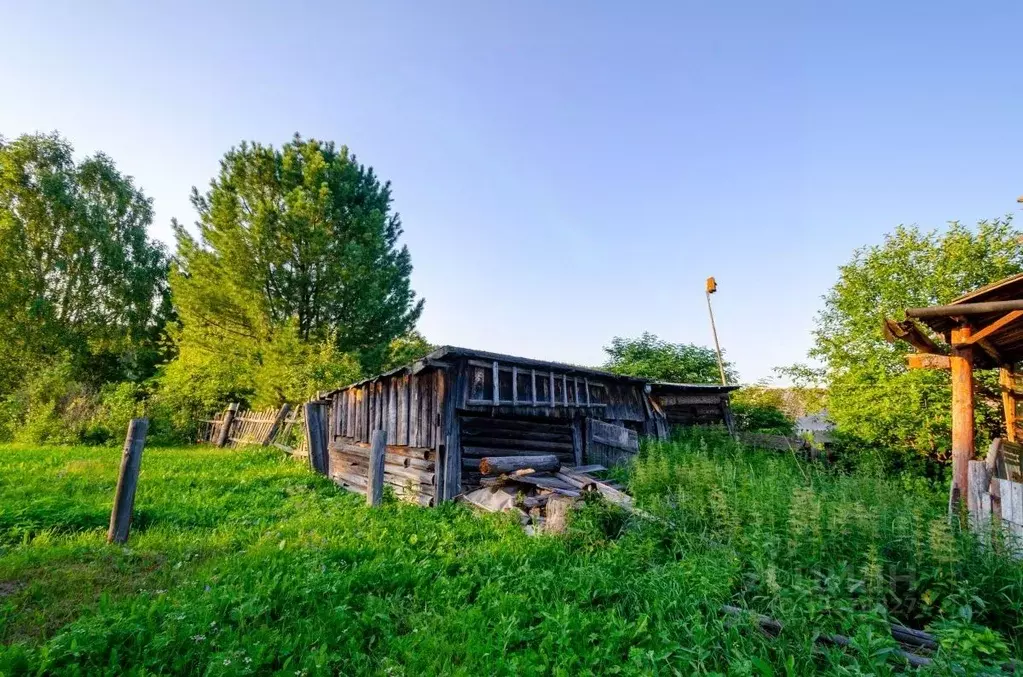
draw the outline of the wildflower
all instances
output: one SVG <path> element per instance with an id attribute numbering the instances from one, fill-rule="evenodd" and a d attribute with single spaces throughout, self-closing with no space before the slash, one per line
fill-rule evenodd
<path id="1" fill-rule="evenodd" d="M 251 657 L 246 656 L 244 659 L 244 661 L 246 664 L 250 664 L 252 661 Z"/>
<path id="2" fill-rule="evenodd" d="M 212 628 L 215 628 L 217 624 L 216 621 L 212 621 L 210 624 L 211 629 Z"/>
<path id="3" fill-rule="evenodd" d="M 166 594 L 167 591 L 164 589 L 159 589 L 155 591 L 155 594 L 160 595 Z"/>
<path id="4" fill-rule="evenodd" d="M 225 666 L 229 666 L 231 664 L 231 660 L 229 658 L 225 658 L 223 662 L 223 663 Z"/>
<path id="5" fill-rule="evenodd" d="M 196 634 L 198 635 L 194 635 L 190 638 L 192 639 L 196 642 L 201 642 L 205 641 L 206 637 L 207 636 L 200 634 Z"/>

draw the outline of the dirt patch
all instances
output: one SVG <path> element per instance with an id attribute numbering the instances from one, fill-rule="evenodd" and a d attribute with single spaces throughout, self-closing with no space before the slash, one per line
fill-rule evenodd
<path id="1" fill-rule="evenodd" d="M 26 585 L 19 581 L 0 581 L 0 600 L 16 593 Z"/>

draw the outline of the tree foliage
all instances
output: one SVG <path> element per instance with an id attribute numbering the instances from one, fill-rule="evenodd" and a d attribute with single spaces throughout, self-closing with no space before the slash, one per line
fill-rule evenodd
<path id="1" fill-rule="evenodd" d="M 827 387 L 829 414 L 841 430 L 871 442 L 909 447 L 933 458 L 945 458 L 950 446 L 950 381 L 948 372 L 935 370 L 907 370 L 905 356 L 913 350 L 906 344 L 885 342 L 882 332 L 882 318 L 904 319 L 905 308 L 945 304 L 974 289 L 1023 270 L 1023 248 L 1010 219 L 980 222 L 973 230 L 954 221 L 946 230 L 925 232 L 916 227 L 899 227 L 879 244 L 858 249 L 849 263 L 841 267 L 838 282 L 824 298 L 825 306 L 816 319 L 812 356 L 824 363 L 823 379 Z M 979 372 L 977 406 L 978 428 L 987 435 L 996 434 L 1001 416 L 993 374 Z"/>
<path id="2" fill-rule="evenodd" d="M 334 387 L 357 375 L 360 367 L 372 373 L 385 363 L 391 341 L 411 331 L 423 308 L 410 287 L 411 262 L 407 247 L 397 245 L 402 231 L 400 217 L 391 211 L 390 184 L 382 183 L 343 146 L 297 137 L 282 148 L 245 143 L 227 152 L 205 195 L 193 189 L 192 202 L 199 215 L 197 240 L 176 222 L 177 264 L 169 280 L 181 322 L 173 334 L 182 357 L 166 371 L 171 380 L 212 377 L 218 382 L 204 386 L 266 404 L 305 398 L 321 384 Z M 219 362 L 211 374 L 203 373 L 214 361 Z"/>
<path id="3" fill-rule="evenodd" d="M 672 343 L 660 339 L 652 333 L 646 332 L 638 338 L 615 337 L 604 349 L 608 356 L 603 368 L 616 373 L 678 383 L 721 383 L 716 353 L 713 349 L 692 344 Z M 731 364 L 725 361 L 724 365 L 727 380 L 734 383 L 739 378 Z"/>
<path id="4" fill-rule="evenodd" d="M 101 153 L 75 162 L 71 145 L 55 133 L 22 136 L 10 142 L 0 139 L 0 364 L 0 394 L 9 391 L 53 356 L 66 355 L 73 369 L 94 385 L 117 379 L 138 379 L 149 375 L 157 358 L 156 343 L 169 310 L 166 286 L 166 257 L 162 248 L 146 236 L 152 217 L 151 202 L 128 177 L 119 173 L 111 159 Z"/>

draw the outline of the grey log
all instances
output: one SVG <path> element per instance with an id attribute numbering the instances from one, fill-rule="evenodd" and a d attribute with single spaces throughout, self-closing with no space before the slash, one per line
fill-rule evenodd
<path id="1" fill-rule="evenodd" d="M 148 420 L 144 418 L 130 420 L 124 446 L 107 539 L 108 542 L 125 543 L 128 539 L 143 450 L 148 427 Z"/>
<path id="2" fill-rule="evenodd" d="M 486 457 L 480 460 L 480 472 L 484 475 L 496 475 L 509 473 L 524 469 L 531 469 L 537 472 L 556 471 L 560 469 L 561 463 L 556 455 L 539 455 L 537 456 L 504 456 Z"/>
<path id="3" fill-rule="evenodd" d="M 376 430 L 373 434 L 368 467 L 369 490 L 367 492 L 367 503 L 372 506 L 380 505 L 383 497 L 384 467 L 387 436 L 387 432 L 383 430 Z"/>
<path id="4" fill-rule="evenodd" d="M 239 408 L 239 403 L 231 403 L 225 412 L 220 431 L 216 442 L 216 446 L 221 448 L 226 445 L 230 438 L 230 430 Z"/>
<path id="5" fill-rule="evenodd" d="M 325 421 L 322 413 L 323 407 L 319 402 L 309 401 L 304 406 L 304 412 L 306 439 L 311 468 L 316 472 L 326 475 L 328 467 Z"/>

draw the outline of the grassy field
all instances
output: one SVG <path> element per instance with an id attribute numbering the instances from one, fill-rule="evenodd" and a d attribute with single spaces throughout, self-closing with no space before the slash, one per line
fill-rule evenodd
<path id="1" fill-rule="evenodd" d="M 478 517 L 460 505 L 428 510 L 391 502 L 374 511 L 298 463 L 263 450 L 150 449 L 145 452 L 130 547 L 104 543 L 120 450 L 0 447 L 0 674 L 526 674 L 884 674 L 906 670 L 891 654 L 886 622 L 896 619 L 918 628 L 928 627 L 943 639 L 932 673 L 970 674 L 1018 653 L 1023 632 L 1023 566 L 978 548 L 944 520 L 945 489 L 913 478 L 831 473 L 782 455 L 740 449 L 721 437 L 693 437 L 649 449 L 627 478 L 642 507 L 669 520 L 672 526 L 640 521 L 591 500 L 564 537 L 528 537 L 505 515 Z M 726 602 L 785 621 L 782 637 L 772 640 L 719 614 Z M 822 650 L 812 641 L 819 632 L 840 632 L 854 639 L 848 650 Z"/>

